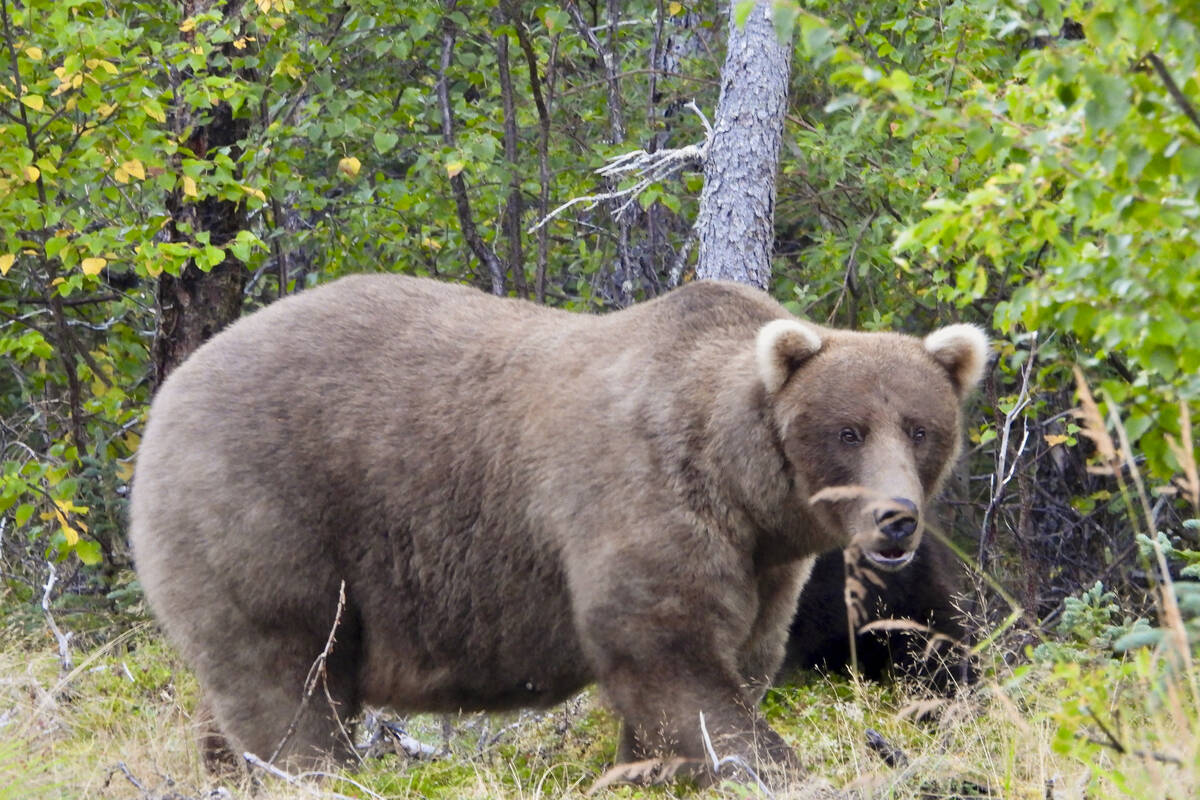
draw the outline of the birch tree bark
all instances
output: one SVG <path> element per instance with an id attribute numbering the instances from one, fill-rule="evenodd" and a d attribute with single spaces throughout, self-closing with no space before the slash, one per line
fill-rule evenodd
<path id="1" fill-rule="evenodd" d="M 705 178 L 695 228 L 698 245 L 697 278 L 740 281 L 766 289 L 769 285 L 773 246 L 776 181 L 790 69 L 791 43 L 778 41 L 769 2 L 757 2 L 741 28 L 735 22 L 736 1 L 730 4 L 727 56 L 721 75 L 721 87 L 704 174 Z"/>

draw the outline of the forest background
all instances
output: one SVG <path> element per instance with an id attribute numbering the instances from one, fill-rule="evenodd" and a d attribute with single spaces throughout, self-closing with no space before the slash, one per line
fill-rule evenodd
<path id="1" fill-rule="evenodd" d="M 536 225 L 573 198 L 620 192 L 636 181 L 595 174 L 612 157 L 702 144 L 717 100 L 730 12 L 726 4 L 670 2 L 386 2 L 0 0 L 0 559 L 6 666 L 51 662 L 3 685 L 0 722 L 0 772 L 82 781 L 46 754 L 80 732 L 59 705 L 90 679 L 78 662 L 111 670 L 141 652 L 128 688 L 99 687 L 104 707 L 149 718 L 168 713 L 148 700 L 187 679 L 147 628 L 124 537 L 125 504 L 140 432 L 156 381 L 203 339 L 238 314 L 343 274 L 380 271 L 436 276 L 587 313 L 620 308 L 695 278 L 701 165 L 696 159 L 616 200 L 575 204 Z M 997 361 L 971 417 L 969 456 L 947 499 L 942 525 L 974 572 L 972 611 L 988 634 L 977 649 L 990 677 L 1008 732 L 979 734 L 989 766 L 966 769 L 976 787 L 1113 796 L 1189 796 L 1200 783 L 1200 699 L 1190 657 L 1197 641 L 1200 483 L 1190 421 L 1200 397 L 1200 208 L 1200 37 L 1192 4 L 1148 1 L 784 2 L 771 4 L 780 39 L 794 44 L 775 207 L 770 291 L 798 315 L 837 326 L 922 332 L 951 319 L 982 323 L 997 340 Z M 930 734 L 867 702 L 896 738 L 928 744 Z M 119 753 L 93 754 L 93 789 Z M 915 790 L 935 779 L 923 773 L 887 779 Z M 14 779 L 12 797 L 27 796 L 40 778 Z M 786 690 L 773 699 L 783 715 L 799 703 Z M 187 715 L 188 692 L 179 689 L 171 713 Z M 995 767 L 993 747 L 1008 748 L 1008 767 Z M 1028 753 L 1016 740 L 1037 729 Z"/>

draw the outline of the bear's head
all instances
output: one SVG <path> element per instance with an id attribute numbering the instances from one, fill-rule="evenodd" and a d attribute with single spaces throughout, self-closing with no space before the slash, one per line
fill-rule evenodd
<path id="1" fill-rule="evenodd" d="M 832 330 L 792 319 L 779 319 L 763 325 L 756 338 L 756 363 L 792 478 L 796 500 L 809 506 L 806 517 L 821 530 L 813 531 L 830 549 L 856 543 L 873 562 L 884 569 L 898 569 L 909 562 L 921 540 L 925 505 L 935 495 L 961 450 L 961 403 L 982 377 L 990 345 L 982 330 L 964 323 L 941 328 L 922 339 L 896 334 Z"/>

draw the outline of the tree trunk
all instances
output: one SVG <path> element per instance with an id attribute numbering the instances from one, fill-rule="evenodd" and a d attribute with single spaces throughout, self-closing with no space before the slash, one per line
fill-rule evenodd
<path id="1" fill-rule="evenodd" d="M 207 272 L 190 263 L 177 276 L 162 274 L 157 288 L 158 320 L 154 343 L 155 385 L 160 386 L 170 372 L 205 341 L 240 315 L 244 291 L 248 276 L 246 266 L 227 251 L 223 261 Z M 202 231 L 208 232 L 211 245 L 223 247 L 246 225 L 245 205 L 211 196 L 190 203 L 177 188 L 168 199 L 167 206 L 172 218 L 171 235 L 175 241 L 191 240 Z M 174 110 L 176 128 L 180 133 L 192 126 L 185 145 L 198 158 L 205 158 L 217 148 L 237 148 L 249 131 L 249 119 L 235 117 L 228 103 L 221 103 L 210 110 L 211 119 L 199 125 L 187 109 L 178 105 Z M 203 10 L 206 3 L 187 0 L 184 4 L 185 18 Z M 226 5 L 224 12 L 227 16 L 236 14 L 240 3 Z M 181 228 L 182 221 L 189 223 L 192 231 L 185 233 Z M 226 45 L 224 54 L 228 59 L 233 53 L 231 45 Z"/>
<path id="2" fill-rule="evenodd" d="M 743 27 L 739 28 L 733 20 L 736 3 L 731 3 L 727 54 L 721 77 L 722 84 L 705 171 L 705 178 L 695 229 L 699 245 L 697 278 L 731 280 L 752 284 L 765 290 L 769 284 L 774 234 L 775 181 L 781 144 L 790 66 L 791 42 L 780 43 L 775 31 L 769 3 L 759 1 L 751 11 Z"/>

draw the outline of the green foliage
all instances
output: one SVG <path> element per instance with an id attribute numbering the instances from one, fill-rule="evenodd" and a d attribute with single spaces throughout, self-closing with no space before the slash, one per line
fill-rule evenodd
<path id="1" fill-rule="evenodd" d="M 111 575 L 125 562 L 124 505 L 145 410 L 154 382 L 151 353 L 156 324 L 155 278 L 192 267 L 206 272 L 232 255 L 251 272 L 247 306 L 347 273 L 387 270 L 479 283 L 487 275 L 466 247 L 448 177 L 463 176 L 484 247 L 509 255 L 500 216 L 517 197 L 520 229 L 563 200 L 599 190 L 591 170 L 626 143 L 605 145 L 609 117 L 594 55 L 564 11 L 544 5 L 512 19 L 490 2 L 461 3 L 447 18 L 438 2 L 329 4 L 270 1 L 215 6 L 184 19 L 182 4 L 39 0 L 22 4 L 1 0 L 0 130 L 0 377 L 0 508 L 9 545 L 32 572 L 42 558 L 76 558 Z M 572 307 L 589 308 L 611 302 L 616 243 L 604 210 L 558 218 L 546 227 L 546 262 L 539 265 L 537 238 L 523 233 L 523 255 L 508 270 L 512 288 Z M 694 190 L 663 182 L 640 200 L 642 216 L 656 216 L 657 267 L 686 230 L 674 221 L 694 214 Z M 643 81 L 626 84 L 625 121 L 639 132 L 666 126 Z M 654 4 L 644 2 L 624 11 L 640 23 L 610 42 L 623 58 L 641 57 Z M 201 131 L 228 114 L 246 131 L 236 146 L 207 146 Z M 445 77 L 455 135 L 447 143 L 437 89 L 446 32 L 455 34 Z M 552 128 L 541 153 L 539 111 L 532 97 L 525 45 L 542 86 Z M 216 199 L 238 209 L 239 228 L 218 239 L 207 203 Z M 513 87 L 510 117 L 499 76 L 503 51 Z M 671 125 L 687 138 L 698 138 L 698 123 L 682 117 Z M 515 154 L 509 159 L 504 144 L 506 122 L 516 131 Z M 673 77 L 659 77 L 659 94 L 677 91 Z"/>
<path id="2" fill-rule="evenodd" d="M 1194 102 L 1200 91 L 1200 42 L 1194 22 L 1164 0 L 1130 4 L 1111 0 L 1054 4 L 1016 0 L 976 0 L 936 7 L 910 2 L 859 7 L 833 2 L 806 4 L 800 22 L 802 50 L 821 68 L 813 81 L 826 83 L 823 114 L 799 139 L 811 158 L 842 165 L 819 171 L 818 196 L 840 185 L 853 191 L 860 213 L 844 213 L 818 245 L 823 256 L 862 273 L 870 269 L 896 286 L 887 296 L 892 313 L 875 311 L 883 325 L 899 314 L 948 305 L 991 316 L 999 330 L 1068 334 L 1079 350 L 1061 355 L 1082 360 L 1097 371 L 1104 396 L 1130 412 L 1124 424 L 1160 477 L 1182 468 L 1165 435 L 1178 435 L 1177 403 L 1196 405 L 1200 395 L 1200 326 L 1192 306 L 1200 279 L 1196 218 L 1200 175 L 1200 122 Z M 1059 36 L 1067 19 L 1079 25 L 1083 38 Z M 829 283 L 806 289 L 805 298 L 835 291 Z M 876 234 L 881 210 L 893 218 Z M 896 306 L 894 292 L 910 297 Z"/>
<path id="3" fill-rule="evenodd" d="M 1066 662 L 1095 660 L 1108 658 L 1113 651 L 1123 649 L 1121 643 L 1130 641 L 1129 637 L 1140 637 L 1153 630 L 1145 619 L 1123 614 L 1116 594 L 1106 590 L 1098 580 L 1093 587 L 1077 596 L 1064 599 L 1061 617 L 1055 628 L 1059 638 L 1043 642 L 1034 649 L 1034 655 L 1038 660 Z"/>

